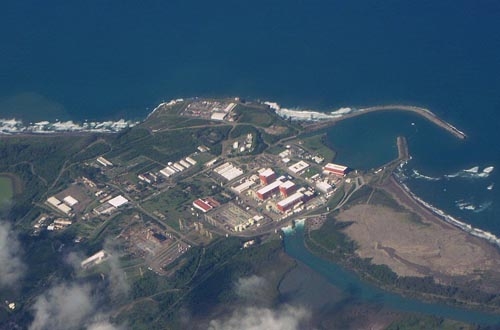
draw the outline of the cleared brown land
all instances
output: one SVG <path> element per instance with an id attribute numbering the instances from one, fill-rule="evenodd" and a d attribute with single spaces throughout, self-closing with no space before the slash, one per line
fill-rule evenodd
<path id="1" fill-rule="evenodd" d="M 431 213 L 408 200 L 403 194 L 397 201 L 413 212 L 393 209 L 387 206 L 379 205 L 373 205 L 369 203 L 355 205 L 341 212 L 337 218 L 341 221 L 351 221 L 352 225 L 348 226 L 344 231 L 349 237 L 358 243 L 359 247 L 357 252 L 361 258 L 372 258 L 373 263 L 387 265 L 400 276 L 432 276 L 440 282 L 446 283 L 453 279 L 464 276 L 469 279 L 477 279 L 487 272 L 489 278 L 500 278 L 500 254 L 498 250 L 484 240 L 474 237 L 444 222 Z"/>

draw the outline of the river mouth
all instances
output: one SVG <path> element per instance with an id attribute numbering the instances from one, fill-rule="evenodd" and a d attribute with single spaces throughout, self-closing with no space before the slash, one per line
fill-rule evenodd
<path id="1" fill-rule="evenodd" d="M 286 253 L 303 264 L 322 277 L 324 281 L 333 286 L 340 294 L 341 299 L 336 295 L 331 295 L 331 304 L 364 304 L 377 305 L 381 309 L 388 309 L 399 312 L 426 314 L 469 323 L 489 325 L 500 325 L 500 315 L 468 310 L 437 303 L 428 303 L 405 297 L 382 290 L 360 279 L 357 275 L 312 254 L 304 245 L 304 226 L 300 223 L 293 229 L 284 230 L 284 244 Z M 281 282 L 286 284 L 284 293 L 295 290 L 300 293 L 303 288 L 304 283 L 311 283 L 310 277 L 306 271 L 303 276 L 291 271 Z M 328 305 L 323 302 L 323 306 Z"/>

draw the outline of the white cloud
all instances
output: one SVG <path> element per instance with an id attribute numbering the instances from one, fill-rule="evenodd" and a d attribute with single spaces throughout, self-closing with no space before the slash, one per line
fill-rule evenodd
<path id="1" fill-rule="evenodd" d="M 310 312 L 303 308 L 286 305 L 274 310 L 268 308 L 248 307 L 238 309 L 232 313 L 230 317 L 222 320 L 212 320 L 209 325 L 209 330 L 258 330 L 262 329 L 271 330 L 296 330 L 304 328 L 305 324 L 310 318 Z"/>
<path id="2" fill-rule="evenodd" d="M 106 321 L 104 321 L 100 322 L 94 323 L 87 327 L 87 330 L 122 330 L 123 328 L 124 327 L 119 327 L 112 324 Z"/>
<path id="3" fill-rule="evenodd" d="M 99 299 L 92 294 L 92 289 L 90 285 L 68 284 L 61 284 L 51 288 L 37 298 L 33 306 L 34 314 L 34 319 L 28 330 L 67 330 L 74 329 L 101 330 L 121 330 L 124 328 L 114 325 L 108 321 L 108 317 L 98 310 Z"/>
<path id="4" fill-rule="evenodd" d="M 109 315 L 105 314 L 100 307 L 101 300 L 107 296 L 114 298 L 118 298 L 128 294 L 130 288 L 126 280 L 125 273 L 121 270 L 118 258 L 118 253 L 112 253 L 106 261 L 109 266 L 109 285 L 107 290 L 96 290 L 94 286 L 90 284 L 79 284 L 73 283 L 56 285 L 50 288 L 37 298 L 32 308 L 34 312 L 34 319 L 28 330 L 49 330 L 75 329 L 98 330 L 121 330 L 125 327 L 112 324 L 109 320 Z M 81 268 L 80 263 L 84 257 L 73 252 L 66 258 L 66 262 L 74 267 L 78 272 Z M 113 250 L 111 244 L 105 244 L 106 251 Z"/>
<path id="5" fill-rule="evenodd" d="M 243 299 L 248 303 L 258 303 L 262 304 L 271 301 L 274 294 L 274 290 L 268 281 L 264 278 L 256 275 L 251 275 L 253 276 L 239 278 L 235 285 L 235 291 L 238 296 Z"/>
<path id="6" fill-rule="evenodd" d="M 119 298 L 128 295 L 130 288 L 129 284 L 126 277 L 126 273 L 121 269 L 119 258 L 119 253 L 117 247 L 109 240 L 104 243 L 104 249 L 108 252 L 109 256 L 106 261 L 109 266 L 109 275 L 108 273 L 110 284 L 110 294 L 112 298 Z"/>
<path id="7" fill-rule="evenodd" d="M 24 275 L 25 267 L 20 257 L 21 248 L 16 235 L 11 229 L 11 227 L 8 223 L 0 222 L 0 287 L 16 285 L 20 278 Z"/>
<path id="8" fill-rule="evenodd" d="M 94 306 L 95 302 L 90 291 L 90 286 L 86 285 L 69 285 L 64 284 L 53 287 L 37 298 L 33 308 L 35 312 L 34 319 L 29 329 L 32 330 L 41 330 L 50 329 L 54 330 L 63 329 L 77 329 L 81 327 L 94 311 Z"/>

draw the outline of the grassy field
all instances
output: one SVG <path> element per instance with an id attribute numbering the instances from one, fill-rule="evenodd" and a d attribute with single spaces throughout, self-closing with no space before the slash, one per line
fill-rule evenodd
<path id="1" fill-rule="evenodd" d="M 2 176 L 0 176 L 0 206 L 7 202 L 11 199 L 13 195 L 13 191 L 12 182 L 10 178 Z"/>
<path id="2" fill-rule="evenodd" d="M 258 108 L 244 106 L 242 105 L 238 105 L 235 110 L 240 116 L 238 122 L 241 123 L 246 123 L 257 126 L 262 127 L 269 127 L 277 121 L 277 117 L 270 114 L 267 110 Z"/>
<path id="3" fill-rule="evenodd" d="M 316 135 L 310 136 L 302 139 L 303 143 L 303 146 L 311 152 L 316 153 L 324 157 L 325 161 L 329 162 L 333 160 L 335 156 L 335 152 L 331 149 L 323 142 L 325 135 L 323 134 Z"/>

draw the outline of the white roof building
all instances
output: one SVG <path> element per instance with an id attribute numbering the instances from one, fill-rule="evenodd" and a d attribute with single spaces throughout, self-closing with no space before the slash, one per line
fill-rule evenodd
<path id="1" fill-rule="evenodd" d="M 298 162 L 294 164 L 287 168 L 293 173 L 298 173 L 309 167 L 309 164 L 306 162 L 301 160 L 301 161 Z"/>
<path id="2" fill-rule="evenodd" d="M 63 213 L 68 214 L 70 213 L 72 209 L 67 205 L 62 203 L 58 205 L 57 206 L 58 210 L 62 211 Z"/>
<path id="3" fill-rule="evenodd" d="M 53 206 L 57 207 L 60 203 L 61 205 L 61 201 L 56 198 L 57 197 L 52 196 L 47 199 L 47 202 Z"/>
<path id="4" fill-rule="evenodd" d="M 211 119 L 214 120 L 220 120 L 220 121 L 224 120 L 227 115 L 227 113 L 219 112 L 215 112 L 211 115 Z"/>
<path id="5" fill-rule="evenodd" d="M 195 160 L 190 157 L 186 157 L 185 160 L 191 164 L 194 165 L 197 163 Z"/>
<path id="6" fill-rule="evenodd" d="M 329 184 L 326 182 L 322 181 L 318 181 L 316 184 L 316 188 L 320 191 L 324 193 L 327 193 L 332 191 L 333 187 Z"/>
<path id="7" fill-rule="evenodd" d="M 246 181 L 242 183 L 237 186 L 230 188 L 234 191 L 239 194 L 247 190 L 255 184 L 255 182 L 251 180 L 246 180 Z"/>
<path id="8" fill-rule="evenodd" d="M 78 203 L 78 200 L 77 200 L 71 196 L 69 195 L 70 196 L 66 196 L 63 200 L 67 205 L 71 207 Z"/>
<path id="9" fill-rule="evenodd" d="M 128 203 L 128 200 L 124 197 L 121 195 L 119 195 L 109 200 L 108 203 L 114 207 L 117 208 L 124 205 Z"/>
<path id="10" fill-rule="evenodd" d="M 186 161 L 187 160 L 182 159 L 178 162 L 184 167 L 187 168 L 191 167 L 191 164 Z"/>

